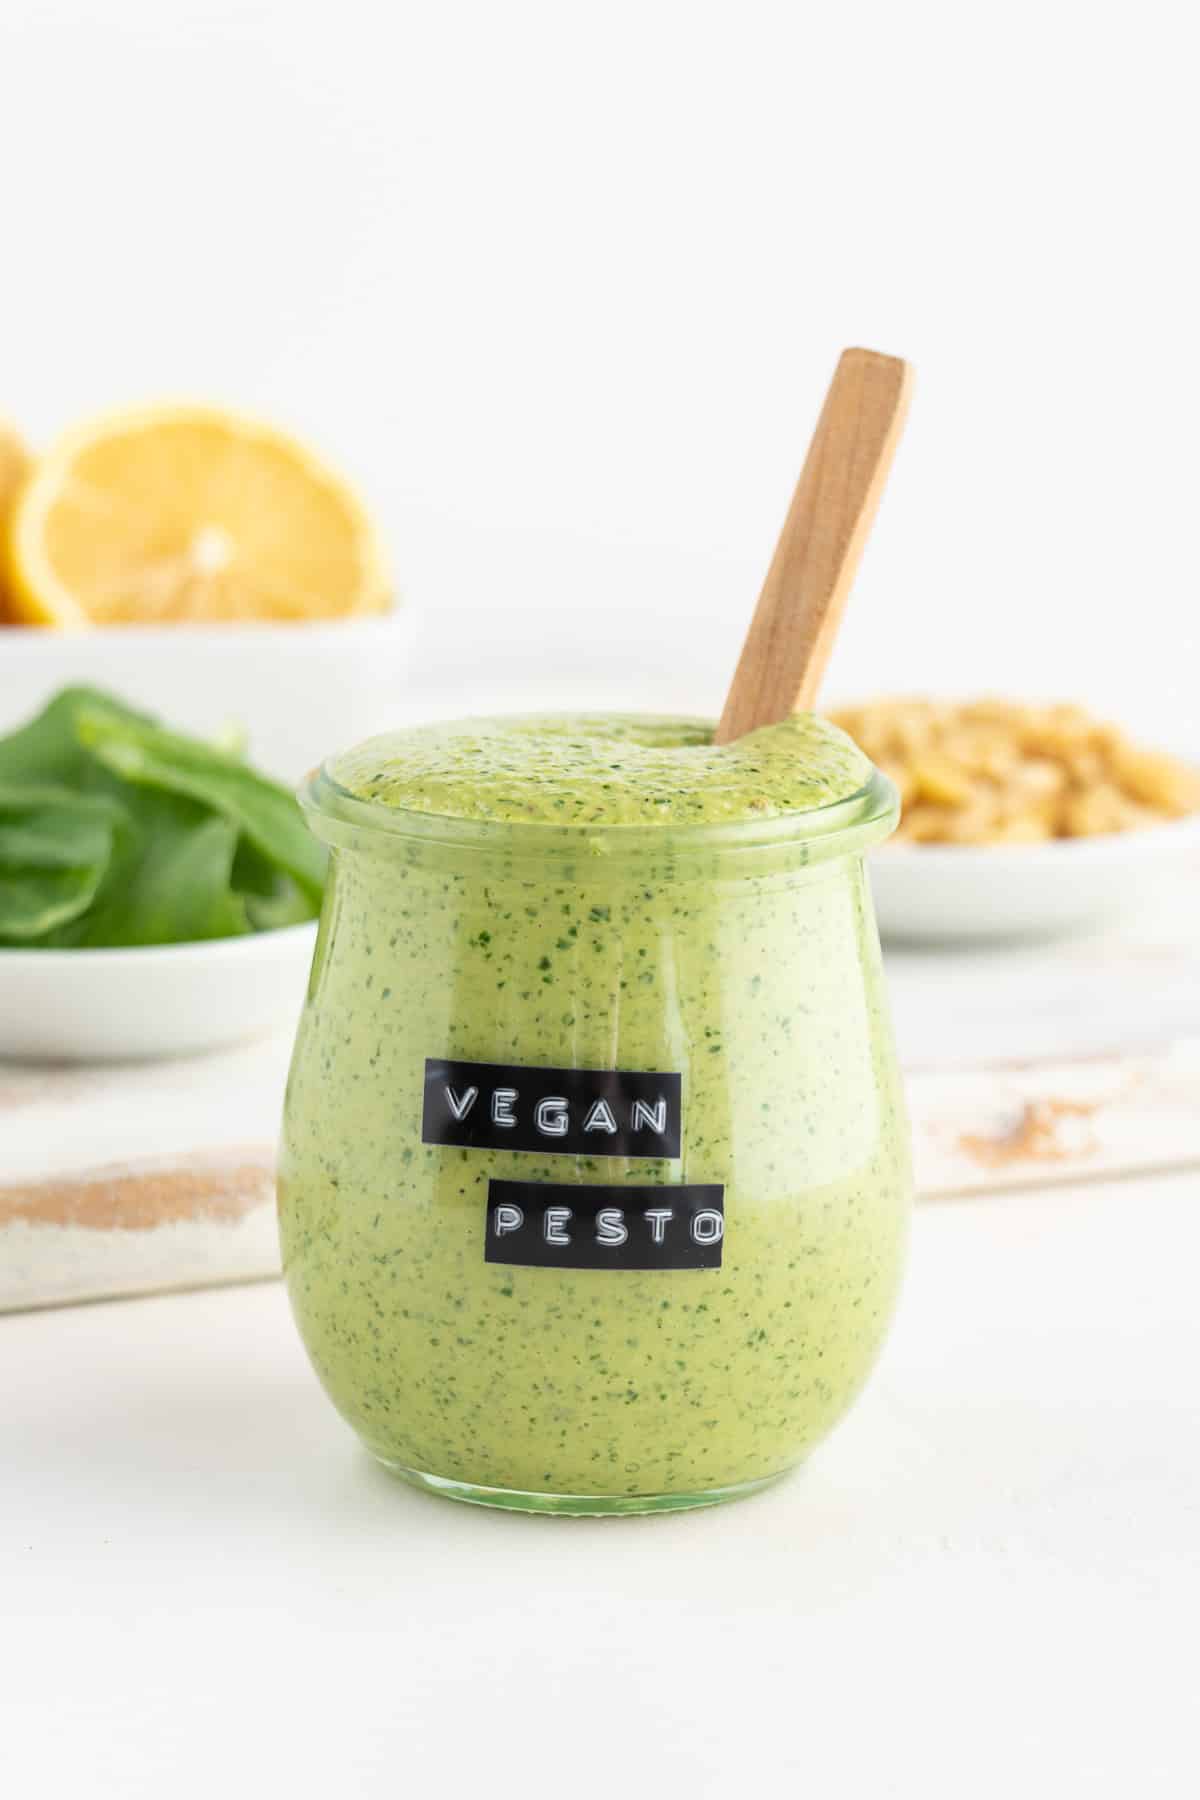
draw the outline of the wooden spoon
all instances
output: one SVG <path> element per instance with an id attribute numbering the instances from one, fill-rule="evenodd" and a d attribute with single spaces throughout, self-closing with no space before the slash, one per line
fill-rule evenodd
<path id="1" fill-rule="evenodd" d="M 715 737 L 718 745 L 813 706 L 907 413 L 912 369 L 902 359 L 853 347 L 841 353 L 743 648 Z"/>

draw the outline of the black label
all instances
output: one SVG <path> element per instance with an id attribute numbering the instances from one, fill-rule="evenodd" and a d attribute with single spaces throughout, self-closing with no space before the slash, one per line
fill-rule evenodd
<path id="1" fill-rule="evenodd" d="M 720 1268 L 724 1233 L 722 1185 L 639 1186 L 545 1184 L 490 1180 L 486 1222 L 485 1262 L 538 1267 L 639 1270 Z"/>
<path id="2" fill-rule="evenodd" d="M 604 1157 L 679 1158 L 681 1130 L 681 1078 L 679 1074 L 498 1065 L 430 1058 L 426 1059 L 422 1135 L 425 1144 Z"/>

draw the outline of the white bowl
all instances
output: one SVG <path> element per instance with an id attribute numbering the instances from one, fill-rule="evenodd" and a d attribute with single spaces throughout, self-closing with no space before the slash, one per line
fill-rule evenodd
<path id="1" fill-rule="evenodd" d="M 404 608 L 368 618 L 284 625 L 117 627 L 66 633 L 27 627 L 0 628 L 0 736 L 24 722 L 64 685 L 84 683 L 103 688 L 176 728 L 208 737 L 232 720 L 246 728 L 251 762 L 286 782 L 298 781 L 311 766 L 335 750 L 401 722 L 396 696 L 406 684 L 413 627 L 410 609 Z"/>
<path id="2" fill-rule="evenodd" d="M 285 928 L 221 940 L 141 948 L 42 950 L 0 949 L 0 1058 L 34 1061 L 107 1061 L 191 1054 L 245 1041 L 295 1022 L 302 1006 L 316 932 L 315 921 Z"/>
<path id="3" fill-rule="evenodd" d="M 881 932 L 889 940 L 929 943 L 1049 936 L 1090 927 L 1159 897 L 1166 885 L 1200 877 L 1200 815 L 1149 828 L 1091 838 L 1024 845 L 967 846 L 884 844 L 870 858 L 871 880 Z"/>

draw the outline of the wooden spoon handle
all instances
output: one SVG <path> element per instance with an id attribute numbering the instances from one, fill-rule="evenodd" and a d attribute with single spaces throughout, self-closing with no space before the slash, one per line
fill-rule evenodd
<path id="1" fill-rule="evenodd" d="M 741 654 L 715 739 L 719 744 L 813 706 L 909 406 L 911 370 L 904 360 L 863 349 L 846 349 L 838 362 Z"/>

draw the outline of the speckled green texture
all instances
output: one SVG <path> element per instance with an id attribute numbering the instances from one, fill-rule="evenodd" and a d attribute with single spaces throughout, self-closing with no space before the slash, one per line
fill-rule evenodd
<path id="1" fill-rule="evenodd" d="M 850 796 L 863 786 L 871 765 L 844 732 L 814 714 L 801 714 L 722 746 L 712 744 L 713 724 L 703 720 L 612 715 L 536 716 L 457 721 L 434 727 L 416 728 L 372 739 L 334 760 L 330 774 L 349 794 L 394 808 L 466 820 L 531 821 L 559 824 L 693 824 L 776 817 L 813 809 Z"/>
<path id="2" fill-rule="evenodd" d="M 577 853 L 509 856 L 502 828 L 471 849 L 364 829 L 339 836 L 288 1092 L 280 1171 L 280 1215 L 286 1278 L 303 1340 L 332 1399 L 370 1447 L 388 1462 L 439 1477 L 537 1496 L 693 1496 L 773 1474 L 797 1462 L 846 1410 L 874 1362 L 897 1296 L 909 1209 L 908 1147 L 869 900 L 857 855 L 809 863 L 800 827 L 769 865 L 700 844 L 694 856 L 607 856 L 595 833 L 580 833 Z M 683 1157 L 673 1162 L 451 1149 L 421 1144 L 422 1075 L 426 1056 L 535 1065 L 680 1070 L 683 1078 Z M 484 1263 L 484 1204 L 490 1176 L 535 1182 L 725 1183 L 726 1239 L 721 1269 L 643 1272 L 508 1267 Z M 639 776 L 628 771 L 614 817 L 645 819 Z M 421 795 L 437 791 L 432 732 L 422 753 Z M 506 768 L 515 804 L 544 777 Z M 832 788 L 854 792 L 837 743 Z M 656 733 L 620 720 L 612 742 Z M 465 817 L 482 816 L 469 795 L 459 794 Z M 516 816 L 540 817 L 533 792 Z M 389 792 L 404 790 L 398 764 Z"/>

